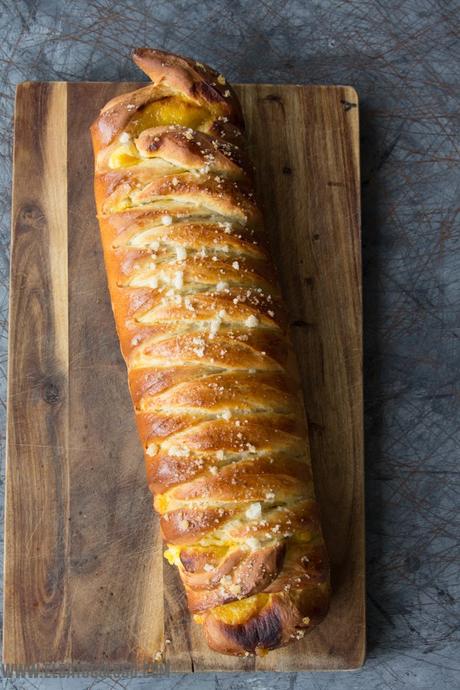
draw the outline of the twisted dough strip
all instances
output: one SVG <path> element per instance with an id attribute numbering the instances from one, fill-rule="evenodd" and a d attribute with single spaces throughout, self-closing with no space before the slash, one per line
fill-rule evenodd
<path id="1" fill-rule="evenodd" d="M 261 216 L 254 199 L 252 171 L 244 150 L 242 114 L 236 97 L 222 76 L 199 63 L 159 51 L 139 49 L 133 59 L 154 83 L 109 101 L 92 127 L 95 162 L 95 192 L 112 304 L 145 454 L 148 480 L 167 546 L 166 559 L 178 566 L 192 612 L 203 627 L 210 648 L 229 654 L 262 653 L 299 638 L 325 616 L 329 599 L 328 565 L 314 495 L 303 409 L 279 291 L 265 246 Z"/>

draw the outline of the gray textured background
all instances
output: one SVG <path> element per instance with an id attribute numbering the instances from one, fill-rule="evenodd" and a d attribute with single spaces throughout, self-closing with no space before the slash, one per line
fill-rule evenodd
<path id="1" fill-rule="evenodd" d="M 0 262 L 0 412 L 3 423 L 5 408 L 12 118 L 15 83 L 25 80 L 140 80 L 140 75 L 128 58 L 132 46 L 148 45 L 177 51 L 211 63 L 233 81 L 344 83 L 356 86 L 361 98 L 364 269 L 368 588 L 368 660 L 363 670 L 354 673 L 178 676 L 143 679 L 2 680 L 7 688 L 140 688 L 214 690 L 304 690 L 329 688 L 371 690 L 409 688 L 448 690 L 460 687 L 458 606 L 459 408 L 460 350 L 460 237 L 458 221 L 459 149 L 457 110 L 460 83 L 459 2 L 446 0 L 288 0 L 112 1 L 0 0 L 1 131 Z"/>

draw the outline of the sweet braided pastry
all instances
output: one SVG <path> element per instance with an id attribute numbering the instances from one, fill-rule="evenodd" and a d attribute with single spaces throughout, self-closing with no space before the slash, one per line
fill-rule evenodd
<path id="1" fill-rule="evenodd" d="M 134 60 L 153 83 L 109 101 L 91 128 L 95 157 L 95 193 L 112 304 L 145 456 L 148 480 L 167 546 L 165 557 L 178 568 L 195 621 L 202 623 L 209 646 L 222 653 L 245 655 L 276 648 L 300 638 L 326 615 L 329 599 L 329 573 L 312 481 L 309 452 L 298 374 L 287 335 L 286 316 L 267 250 L 261 216 L 254 197 L 252 170 L 244 149 L 243 120 L 237 98 L 223 76 L 197 62 L 156 50 L 135 50 Z"/>

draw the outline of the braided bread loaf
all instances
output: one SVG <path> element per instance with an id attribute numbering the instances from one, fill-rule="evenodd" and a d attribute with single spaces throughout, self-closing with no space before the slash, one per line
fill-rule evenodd
<path id="1" fill-rule="evenodd" d="M 244 149 L 243 121 L 238 101 L 224 77 L 200 63 L 155 50 L 138 49 L 133 60 L 154 82 L 136 91 L 113 99 L 104 107 L 91 129 L 95 156 L 95 192 L 110 292 L 122 353 L 126 362 L 139 433 L 144 445 L 147 475 L 167 547 L 165 558 L 178 567 L 195 620 L 202 623 L 209 646 L 222 653 L 244 655 L 279 647 L 299 638 L 325 616 L 329 599 L 328 566 L 314 494 L 303 408 L 298 389 L 298 375 L 288 338 L 285 314 L 267 250 L 261 216 L 254 198 L 252 170 Z"/>

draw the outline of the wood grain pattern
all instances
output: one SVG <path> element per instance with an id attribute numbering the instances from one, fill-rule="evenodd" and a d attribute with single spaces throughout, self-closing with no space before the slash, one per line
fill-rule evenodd
<path id="1" fill-rule="evenodd" d="M 69 355 L 68 324 L 66 138 L 65 118 L 67 93 L 65 84 L 28 84 L 19 88 L 16 104 L 11 268 L 7 446 L 7 493 L 5 510 L 4 627 L 4 661 L 22 667 L 57 659 L 67 664 L 71 657 L 70 624 L 71 613 L 68 570 L 70 541 L 69 536 L 69 458 L 68 453 L 69 391 L 68 368 Z"/>
<path id="2" fill-rule="evenodd" d="M 361 303 L 359 204 L 358 113 L 356 93 L 348 87 L 239 85 L 258 177 L 258 187 L 284 291 L 291 312 L 292 334 L 300 361 L 309 423 L 316 484 L 332 566 L 333 596 L 329 617 L 303 641 L 259 659 L 234 659 L 209 651 L 196 624 L 191 622 L 175 569 L 164 563 L 158 529 L 145 483 L 143 462 L 108 298 L 92 193 L 92 156 L 87 128 L 101 106 L 114 94 L 135 88 L 136 84 L 30 84 L 17 87 L 11 275 L 5 574 L 4 661 L 7 672 L 102 672 L 343 669 L 361 666 L 365 647 Z"/>

